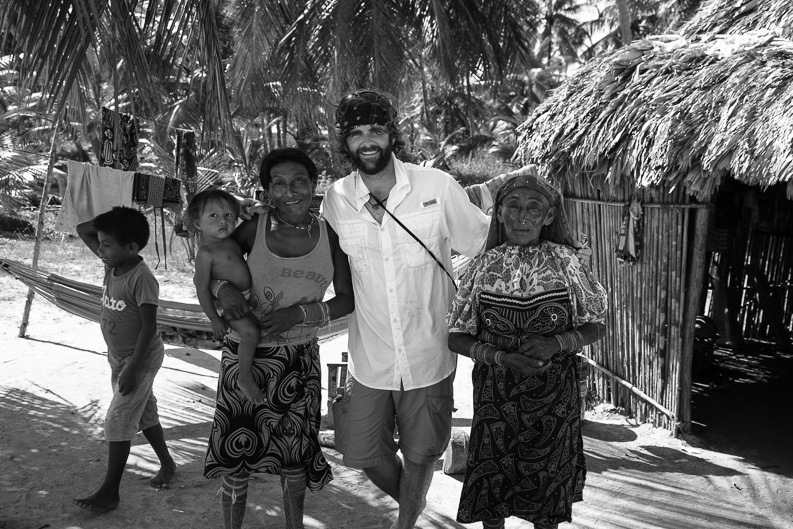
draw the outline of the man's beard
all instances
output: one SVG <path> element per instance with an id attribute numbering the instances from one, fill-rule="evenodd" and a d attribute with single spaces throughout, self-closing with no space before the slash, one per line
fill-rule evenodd
<path id="1" fill-rule="evenodd" d="M 379 173 L 386 168 L 391 159 L 392 149 L 390 144 L 383 149 L 378 146 L 373 147 L 379 151 L 380 156 L 372 162 L 364 162 L 359 156 L 357 152 L 350 152 L 349 155 L 351 163 L 353 168 L 361 172 L 371 175 Z M 372 148 L 367 148 L 368 150 Z"/>

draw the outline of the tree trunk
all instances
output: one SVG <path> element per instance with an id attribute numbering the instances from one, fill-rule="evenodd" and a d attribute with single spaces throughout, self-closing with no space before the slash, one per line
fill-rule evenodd
<path id="1" fill-rule="evenodd" d="M 546 33 L 548 41 L 548 59 L 547 66 L 550 66 L 552 58 L 553 38 L 553 24 L 555 13 L 554 11 L 553 0 L 549 0 L 548 5 L 548 11 L 546 17 Z"/>
<path id="2" fill-rule="evenodd" d="M 628 3 L 628 0 L 615 0 L 617 8 L 618 8 L 621 32 L 622 40 L 623 45 L 627 46 L 632 42 L 631 15 Z"/>
<path id="3" fill-rule="evenodd" d="M 420 68 L 423 106 L 423 115 L 424 113 L 425 126 L 430 133 L 435 134 L 435 128 L 434 124 L 431 120 L 430 113 L 430 107 L 427 84 L 426 73 L 424 67 L 423 57 L 419 52 L 419 64 Z"/>

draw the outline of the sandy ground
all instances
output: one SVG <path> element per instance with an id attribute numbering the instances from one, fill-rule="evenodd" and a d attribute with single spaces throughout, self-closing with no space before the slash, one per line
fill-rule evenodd
<path id="1" fill-rule="evenodd" d="M 34 302 L 27 339 L 17 338 L 26 289 L 4 275 L 0 277 L 0 289 L 19 290 L 15 300 L 0 304 L 0 529 L 81 528 L 169 528 L 222 527 L 217 492 L 220 483 L 202 478 L 202 464 L 212 413 L 219 358 L 218 351 L 170 347 L 155 385 L 167 440 L 180 469 L 170 489 L 154 490 L 146 482 L 156 468 L 156 459 L 142 436 L 134 442 L 118 510 L 97 517 L 72 506 L 71 498 L 92 493 L 104 475 L 106 451 L 101 428 L 109 394 L 109 370 L 98 325 L 60 311 L 41 299 Z M 584 502 L 574 505 L 574 522 L 562 527 L 585 528 L 714 528 L 793 528 L 793 473 L 765 470 L 736 455 L 705 450 L 691 437 L 687 443 L 649 425 L 638 425 L 627 418 L 603 409 L 590 413 L 583 429 L 589 471 Z M 396 504 L 371 485 L 359 471 L 343 467 L 338 453 L 328 448 L 325 453 L 333 468 L 334 480 L 321 492 L 307 494 L 305 523 L 307 528 L 387 528 L 395 517 Z M 427 508 L 417 524 L 420 528 L 465 527 L 454 521 L 461 484 L 459 475 L 445 476 L 439 461 L 429 495 Z M 252 482 L 245 528 L 283 528 L 278 478 L 263 476 Z M 470 363 L 461 361 L 456 382 L 456 427 L 470 424 Z M 323 362 L 338 362 L 347 339 L 343 337 L 322 344 Z M 507 528 L 529 527 L 518 519 L 510 519 Z"/>

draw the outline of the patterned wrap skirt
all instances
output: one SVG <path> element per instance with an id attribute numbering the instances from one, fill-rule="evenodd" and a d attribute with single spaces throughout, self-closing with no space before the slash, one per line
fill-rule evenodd
<path id="1" fill-rule="evenodd" d="M 301 344 L 257 348 L 253 362 L 253 376 L 258 385 L 264 392 L 268 400 L 266 404 L 253 404 L 237 388 L 238 370 L 237 343 L 226 338 L 223 346 L 216 402 L 216 408 L 205 461 L 204 476 L 208 478 L 245 475 L 253 473 L 281 474 L 280 469 L 305 465 L 307 472 L 307 487 L 313 491 L 319 491 L 332 479 L 331 469 L 321 450 L 318 436 L 321 418 L 320 403 L 321 397 L 319 347 L 316 339 Z"/>
<path id="2" fill-rule="evenodd" d="M 503 367 L 476 363 L 472 374 L 474 409 L 466 471 L 457 518 L 459 522 L 466 523 L 515 516 L 534 523 L 549 524 L 571 521 L 572 503 L 582 499 L 586 470 L 580 423 L 579 367 L 574 354 L 556 354 L 550 365 L 541 375 L 524 376 Z M 555 292 L 527 300 L 496 296 L 480 300 L 482 328 L 479 339 L 504 347 L 506 339 L 514 345 L 516 335 L 538 332 L 549 335 L 569 326 L 570 305 L 564 293 Z"/>

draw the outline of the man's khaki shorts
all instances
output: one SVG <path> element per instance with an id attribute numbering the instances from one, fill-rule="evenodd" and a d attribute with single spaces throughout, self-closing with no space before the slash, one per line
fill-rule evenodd
<path id="1" fill-rule="evenodd" d="M 427 464 L 438 460 L 447 448 L 450 438 L 453 404 L 453 388 L 454 372 L 445 379 L 433 385 L 418 389 L 397 391 L 372 389 L 351 378 L 348 382 L 345 399 L 349 399 L 346 407 L 346 432 L 342 433 L 347 445 L 342 448 L 345 465 L 354 468 L 365 468 L 376 466 L 392 457 L 399 449 L 407 460 L 419 464 Z M 395 427 L 398 427 L 398 443 L 395 439 Z"/>

